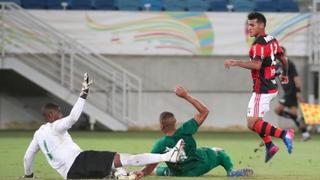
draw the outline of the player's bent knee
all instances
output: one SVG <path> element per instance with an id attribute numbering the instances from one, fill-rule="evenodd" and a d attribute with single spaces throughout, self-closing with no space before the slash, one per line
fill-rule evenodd
<path id="1" fill-rule="evenodd" d="M 259 118 L 255 117 L 247 117 L 247 126 L 250 130 L 254 130 L 254 126 L 256 122 Z"/>
<path id="2" fill-rule="evenodd" d="M 113 164 L 114 168 L 122 167 L 122 164 L 120 158 L 120 154 L 118 153 L 116 153 L 114 157 Z"/>

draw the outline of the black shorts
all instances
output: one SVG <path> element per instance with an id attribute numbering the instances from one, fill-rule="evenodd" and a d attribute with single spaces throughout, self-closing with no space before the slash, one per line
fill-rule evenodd
<path id="1" fill-rule="evenodd" d="M 280 100 L 279 103 L 285 106 L 286 107 L 298 107 L 298 101 L 296 96 L 292 95 L 287 95 L 283 96 Z"/>
<path id="2" fill-rule="evenodd" d="M 110 175 L 115 154 L 117 154 L 115 152 L 101 151 L 83 151 L 77 156 L 70 169 L 68 172 L 67 177 L 69 179 L 100 179 Z"/>

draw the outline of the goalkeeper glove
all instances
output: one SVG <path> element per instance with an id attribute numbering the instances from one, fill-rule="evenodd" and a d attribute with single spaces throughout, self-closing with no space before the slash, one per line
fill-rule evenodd
<path id="1" fill-rule="evenodd" d="M 89 88 L 92 83 L 92 79 L 90 82 L 89 79 L 88 73 L 85 73 L 84 76 L 84 80 L 82 84 L 82 87 L 80 95 L 81 98 L 86 99 L 89 92 Z"/>

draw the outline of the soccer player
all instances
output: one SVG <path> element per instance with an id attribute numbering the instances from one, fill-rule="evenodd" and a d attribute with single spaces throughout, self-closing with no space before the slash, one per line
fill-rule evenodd
<path id="1" fill-rule="evenodd" d="M 201 125 L 205 120 L 209 112 L 206 106 L 190 95 L 184 87 L 177 85 L 175 91 L 176 95 L 184 99 L 193 105 L 198 112 L 194 116 L 194 117 L 184 123 L 180 127 L 176 129 L 176 120 L 173 113 L 169 112 L 164 112 L 160 114 L 160 129 L 165 135 L 155 143 L 151 152 L 154 153 L 165 153 L 176 144 L 178 140 L 182 138 L 185 143 L 185 156 L 181 162 L 175 163 L 167 162 L 165 166 L 161 166 L 157 167 L 158 163 L 151 164 L 146 166 L 140 171 L 136 172 L 138 178 L 152 174 L 154 170 L 157 176 L 201 176 L 217 166 L 223 166 L 226 171 L 228 176 L 247 176 L 253 174 L 253 170 L 248 168 L 239 170 L 233 170 L 233 165 L 230 158 L 226 152 L 219 148 L 209 148 L 205 147 L 197 148 L 195 140 L 193 136 Z"/>
<path id="2" fill-rule="evenodd" d="M 311 137 L 310 133 L 308 132 L 303 119 L 299 119 L 298 114 L 298 102 L 303 102 L 302 96 L 301 93 L 301 81 L 299 77 L 295 66 L 293 62 L 288 59 L 287 56 L 286 49 L 283 47 L 281 47 L 283 51 L 284 56 L 287 58 L 288 62 L 288 77 L 289 81 L 288 84 L 282 84 L 282 87 L 284 91 L 284 94 L 275 108 L 275 112 L 280 116 L 284 116 L 283 117 L 292 119 L 297 127 L 301 130 L 302 136 L 301 140 L 306 141 L 310 139 Z"/>
<path id="3" fill-rule="evenodd" d="M 45 119 L 46 123 L 39 128 L 34 134 L 33 138 L 24 156 L 24 178 L 30 178 L 34 177 L 32 166 L 34 158 L 37 152 L 41 150 L 50 165 L 65 179 L 84 179 L 103 178 L 110 175 L 111 169 L 126 166 L 142 166 L 149 164 L 167 161 L 170 162 L 177 162 L 181 156 L 181 153 L 184 153 L 183 146 L 184 145 L 183 140 L 180 140 L 172 150 L 164 154 L 153 154 L 149 153 L 134 155 L 105 151 L 82 151 L 78 145 L 74 143 L 68 131 L 77 121 L 83 109 L 89 90 L 90 81 L 86 72 L 84 79 L 80 96 L 71 111 L 70 115 L 63 118 L 59 106 L 50 102 L 44 106 L 42 112 Z"/>
<path id="4" fill-rule="evenodd" d="M 266 150 L 265 162 L 267 162 L 276 154 L 279 149 L 277 145 L 272 142 L 271 136 L 281 138 L 286 146 L 289 154 L 291 154 L 293 147 L 294 130 L 292 129 L 285 130 L 278 128 L 263 120 L 265 113 L 269 111 L 271 100 L 277 96 L 278 92 L 275 76 L 276 58 L 280 60 L 283 66 L 283 73 L 280 77 L 281 83 L 288 83 L 287 69 L 287 61 L 283 55 L 283 52 L 276 39 L 270 35 L 265 34 L 266 19 L 263 14 L 257 12 L 253 12 L 248 15 L 248 31 L 250 36 L 256 38 L 249 51 L 250 61 L 229 59 L 224 62 L 224 66 L 228 68 L 236 66 L 251 70 L 251 73 L 253 81 L 253 93 L 248 105 L 247 118 L 247 124 L 248 128 L 257 133 L 261 137 L 265 144 Z"/>

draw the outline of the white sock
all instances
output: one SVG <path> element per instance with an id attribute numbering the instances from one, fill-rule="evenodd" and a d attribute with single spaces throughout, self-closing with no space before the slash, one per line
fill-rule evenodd
<path id="1" fill-rule="evenodd" d="M 147 153 L 135 155 L 127 154 L 120 153 L 120 160 L 123 167 L 130 166 L 143 166 L 149 164 L 157 163 L 170 160 L 168 159 L 171 157 L 167 155 L 169 153 L 161 154 L 157 154 Z"/>
<path id="2" fill-rule="evenodd" d="M 309 132 L 306 132 L 302 133 L 302 135 L 305 139 L 306 138 L 310 137 L 310 133 Z"/>

